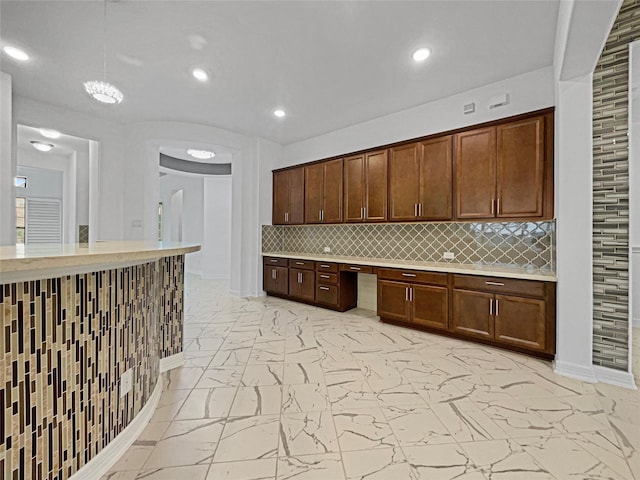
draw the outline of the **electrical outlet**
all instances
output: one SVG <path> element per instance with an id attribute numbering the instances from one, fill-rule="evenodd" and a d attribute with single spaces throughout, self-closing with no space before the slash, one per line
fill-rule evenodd
<path id="1" fill-rule="evenodd" d="M 327 246 L 328 247 L 324 247 L 323 250 L 324 253 L 329 253 L 331 252 L 331 248 Z"/>
<path id="2" fill-rule="evenodd" d="M 443 254 L 443 258 L 446 260 L 452 260 L 455 258 L 455 254 L 452 252 L 446 252 Z"/>
<path id="3" fill-rule="evenodd" d="M 133 369 L 130 368 L 121 375 L 120 382 L 120 397 L 124 397 L 127 393 L 131 391 L 132 387 L 133 377 Z"/>

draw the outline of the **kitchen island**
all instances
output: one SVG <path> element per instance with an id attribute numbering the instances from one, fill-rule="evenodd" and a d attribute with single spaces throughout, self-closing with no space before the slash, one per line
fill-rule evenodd
<path id="1" fill-rule="evenodd" d="M 184 305 L 184 254 L 200 250 L 200 246 L 174 243 L 137 242 L 99 242 L 91 244 L 39 245 L 0 247 L 0 287 L 2 291 L 0 348 L 0 477 L 25 479 L 54 478 L 99 478 L 131 443 L 146 424 L 154 410 L 162 390 L 160 372 L 182 364 Z"/>

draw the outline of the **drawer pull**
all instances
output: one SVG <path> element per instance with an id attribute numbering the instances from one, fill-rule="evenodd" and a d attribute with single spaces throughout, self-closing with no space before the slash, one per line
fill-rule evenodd
<path id="1" fill-rule="evenodd" d="M 294 263 L 297 265 L 305 265 L 305 262 L 301 262 L 297 261 Z"/>
<path id="2" fill-rule="evenodd" d="M 360 271 L 361 269 L 360 267 L 356 267 L 352 266 L 351 265 L 350 270 Z"/>
<path id="3" fill-rule="evenodd" d="M 329 287 L 320 286 L 320 288 L 319 286 L 320 290 L 329 290 Z"/>
<path id="4" fill-rule="evenodd" d="M 273 263 L 277 263 L 278 261 L 278 259 L 271 259 L 270 262 Z"/>
<path id="5" fill-rule="evenodd" d="M 331 266 L 326 264 L 321 264 L 320 267 L 323 268 L 331 268 Z"/>
<path id="6" fill-rule="evenodd" d="M 322 275 L 321 273 L 320 278 L 330 279 L 331 277 L 328 275 Z"/>
<path id="7" fill-rule="evenodd" d="M 416 274 L 404 273 L 402 273 L 402 276 L 405 277 L 416 277 Z"/>
<path id="8" fill-rule="evenodd" d="M 486 281 L 485 284 L 487 285 L 500 286 L 504 286 L 504 283 L 498 282 Z"/>

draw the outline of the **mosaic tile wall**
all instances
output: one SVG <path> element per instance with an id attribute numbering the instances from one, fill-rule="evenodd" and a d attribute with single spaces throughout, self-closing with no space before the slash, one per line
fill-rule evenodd
<path id="1" fill-rule="evenodd" d="M 593 75 L 593 275 L 594 297 L 593 364 L 624 370 L 628 369 L 629 275 L 629 260 L 628 253 L 629 243 L 628 106 L 629 44 L 640 37 L 640 0 L 624 0 Z"/>
<path id="2" fill-rule="evenodd" d="M 176 256 L 174 257 L 166 257 L 160 261 L 160 285 L 165 287 L 160 291 L 160 310 L 159 333 L 161 342 L 160 359 L 182 352 L 183 346 L 184 302 L 184 256 Z"/>
<path id="3" fill-rule="evenodd" d="M 0 285 L 2 300 L 0 307 L 0 369 L 2 373 L 0 389 L 0 478 L 18 480 L 67 479 L 89 461 L 129 424 L 149 399 L 159 376 L 159 331 L 158 320 L 162 272 L 181 275 L 182 258 L 174 258 L 142 265 L 51 279 Z M 123 397 L 119 396 L 119 379 L 124 370 L 134 367 L 133 390 Z M 162 296 L 177 298 L 177 291 Z"/>
<path id="4" fill-rule="evenodd" d="M 325 246 L 330 246 L 332 255 L 360 256 L 365 257 L 440 262 L 445 251 L 454 252 L 455 258 L 452 263 L 499 265 L 513 265 L 554 271 L 555 257 L 555 223 L 551 221 L 541 222 L 506 222 L 484 223 L 453 222 L 441 223 L 408 223 L 283 226 L 262 226 L 262 252 L 291 252 L 322 253 Z"/>

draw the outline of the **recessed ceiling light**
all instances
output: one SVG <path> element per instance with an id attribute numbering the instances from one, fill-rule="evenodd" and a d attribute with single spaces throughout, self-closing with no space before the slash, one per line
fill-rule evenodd
<path id="1" fill-rule="evenodd" d="M 121 103 L 123 99 L 123 93 L 115 86 L 103 81 L 86 81 L 84 85 L 86 92 L 94 99 L 102 103 L 110 104 Z"/>
<path id="2" fill-rule="evenodd" d="M 419 62 L 421 62 L 425 60 L 429 57 L 431 53 L 430 49 L 426 48 L 420 48 L 415 51 L 412 56 L 414 61 Z"/>
<path id="3" fill-rule="evenodd" d="M 62 134 L 58 131 L 51 129 L 47 129 L 41 128 L 39 131 L 44 137 L 52 139 L 56 139 L 60 137 L 61 135 Z"/>
<path id="4" fill-rule="evenodd" d="M 211 159 L 215 157 L 215 153 L 212 151 L 193 149 L 187 149 L 187 154 L 194 158 L 198 159 L 203 160 Z"/>
<path id="5" fill-rule="evenodd" d="M 204 70 L 200 68 L 194 68 L 192 71 L 192 75 L 198 80 L 203 82 L 207 81 L 209 77 L 208 73 Z"/>
<path id="6" fill-rule="evenodd" d="M 53 144 L 41 142 L 39 141 L 30 141 L 31 145 L 37 150 L 41 151 L 42 152 L 49 152 L 54 146 Z"/>
<path id="7" fill-rule="evenodd" d="M 4 48 L 3 46 L 3 51 L 8 55 L 13 58 L 20 61 L 25 61 L 29 60 L 29 56 L 27 53 L 20 49 L 12 46 L 5 46 Z"/>
<path id="8" fill-rule="evenodd" d="M 275 111 L 274 109 L 273 115 L 279 118 L 282 118 L 286 116 L 286 112 L 284 110 L 280 109 L 276 109 Z"/>

